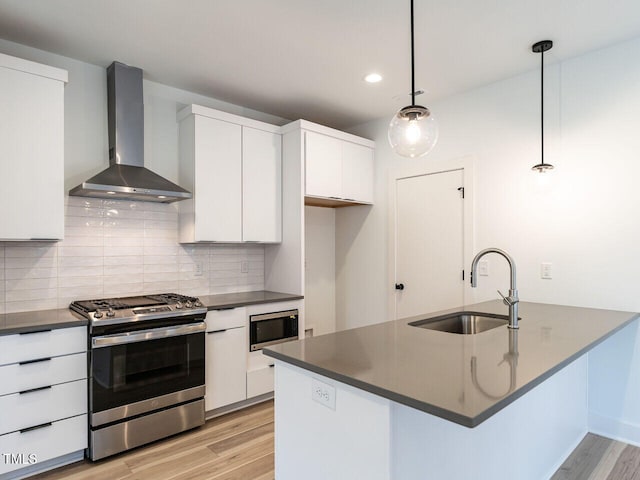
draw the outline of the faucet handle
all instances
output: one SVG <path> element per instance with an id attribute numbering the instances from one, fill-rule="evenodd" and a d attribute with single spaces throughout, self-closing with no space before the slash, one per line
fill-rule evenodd
<path id="1" fill-rule="evenodd" d="M 507 297 L 499 290 L 497 290 L 497 291 L 502 298 L 505 305 L 510 306 L 515 303 L 511 297 Z"/>

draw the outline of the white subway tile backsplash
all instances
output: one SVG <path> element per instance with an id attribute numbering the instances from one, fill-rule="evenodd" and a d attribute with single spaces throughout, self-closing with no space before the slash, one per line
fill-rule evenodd
<path id="1" fill-rule="evenodd" d="M 264 245 L 178 244 L 178 213 L 176 205 L 76 197 L 66 197 L 65 239 L 59 243 L 41 242 L 0 243 L 0 313 L 57 308 L 66 308 L 71 301 L 128 295 L 173 292 L 195 295 L 204 295 L 264 289 Z M 241 273 L 242 262 L 248 262 L 249 273 Z M 196 276 L 196 266 L 201 267 L 202 273 Z"/>
<path id="2" fill-rule="evenodd" d="M 113 275 L 124 275 L 122 274 L 131 275 L 140 275 L 144 273 L 144 269 L 142 264 L 122 264 L 118 265 L 104 265 L 104 273 L 105 277 Z"/>
<path id="3" fill-rule="evenodd" d="M 52 278 L 34 279 L 24 279 L 2 282 L 4 292 L 5 287 L 7 291 L 12 290 L 23 290 L 46 289 L 56 288 L 58 285 L 58 280 L 57 276 Z"/>
<path id="4" fill-rule="evenodd" d="M 71 289 L 81 287 L 91 287 L 94 291 L 98 287 L 102 287 L 104 282 L 102 276 L 85 277 L 75 277 L 62 277 L 58 278 L 58 286 L 60 289 L 65 288 Z"/>
<path id="5" fill-rule="evenodd" d="M 58 248 L 58 254 L 60 257 L 67 256 L 77 257 L 82 256 L 100 256 L 100 257 L 104 255 L 104 250 L 103 246 L 70 246 L 60 245 Z"/>
<path id="6" fill-rule="evenodd" d="M 5 313 L 12 313 L 26 311 L 41 310 L 56 309 L 58 304 L 57 298 L 51 298 L 47 299 L 33 299 L 22 301 L 13 301 L 5 303 Z"/>
<path id="7" fill-rule="evenodd" d="M 58 258 L 51 256 L 46 257 L 10 257 L 5 260 L 4 268 L 48 268 L 55 267 L 57 264 Z"/>
<path id="8" fill-rule="evenodd" d="M 9 269 L 5 268 L 5 281 L 26 279 L 45 278 L 53 278 L 57 277 L 58 273 L 56 266 L 49 268 L 17 268 Z"/>

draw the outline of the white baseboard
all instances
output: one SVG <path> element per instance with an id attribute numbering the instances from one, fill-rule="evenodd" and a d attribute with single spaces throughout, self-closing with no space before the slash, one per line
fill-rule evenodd
<path id="1" fill-rule="evenodd" d="M 635 425 L 618 420 L 602 416 L 593 412 L 589 412 L 589 431 L 602 436 L 640 447 L 640 425 Z"/>

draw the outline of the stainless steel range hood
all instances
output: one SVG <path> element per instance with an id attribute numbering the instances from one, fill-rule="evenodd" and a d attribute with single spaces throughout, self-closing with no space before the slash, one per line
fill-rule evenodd
<path id="1" fill-rule="evenodd" d="M 144 115 L 142 69 L 128 66 L 114 61 L 107 70 L 109 158 L 111 166 L 69 191 L 69 195 L 106 198 L 125 199 L 166 203 L 192 198 L 192 194 L 179 186 L 144 167 Z"/>

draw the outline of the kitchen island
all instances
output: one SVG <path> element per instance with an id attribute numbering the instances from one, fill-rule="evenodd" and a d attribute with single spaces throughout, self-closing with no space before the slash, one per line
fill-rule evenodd
<path id="1" fill-rule="evenodd" d="M 474 335 L 461 335 L 413 327 L 409 323 L 425 316 L 384 323 L 271 347 L 264 352 L 276 359 L 276 475 L 279 480 L 298 478 L 437 479 L 540 479 L 549 477 L 587 432 L 587 352 L 625 327 L 636 328 L 638 314 L 632 313 L 520 302 L 520 329 L 514 332 L 503 326 Z M 504 314 L 507 310 L 498 300 L 446 311 L 471 311 Z"/>

